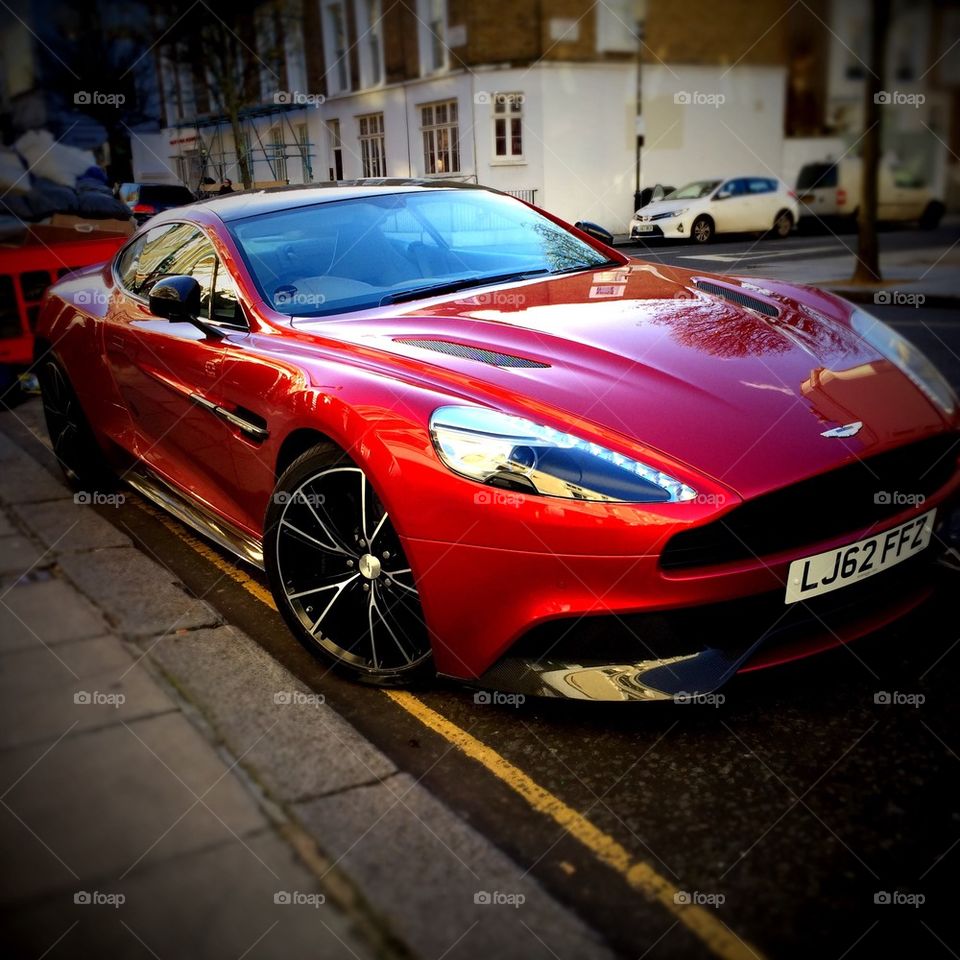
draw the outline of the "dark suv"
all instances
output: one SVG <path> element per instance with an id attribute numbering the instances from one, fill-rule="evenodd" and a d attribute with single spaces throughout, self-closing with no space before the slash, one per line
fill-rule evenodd
<path id="1" fill-rule="evenodd" d="M 187 187 L 179 184 L 123 183 L 118 190 L 118 196 L 130 209 L 138 224 L 142 224 L 155 214 L 171 208 L 194 202 L 196 198 Z"/>

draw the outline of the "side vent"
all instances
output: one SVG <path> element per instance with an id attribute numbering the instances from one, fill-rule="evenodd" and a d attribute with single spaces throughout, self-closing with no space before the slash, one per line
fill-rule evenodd
<path id="1" fill-rule="evenodd" d="M 708 293 L 726 299 L 739 305 L 771 317 L 779 317 L 779 311 L 775 306 L 741 291 L 724 287 L 707 281 L 695 280 L 696 287 Z"/>
<path id="2" fill-rule="evenodd" d="M 530 368 L 549 368 L 549 364 L 522 357 L 511 355 L 450 341 L 431 339 L 409 338 L 396 338 L 395 342 L 419 348 L 475 361 L 499 367 Z"/>

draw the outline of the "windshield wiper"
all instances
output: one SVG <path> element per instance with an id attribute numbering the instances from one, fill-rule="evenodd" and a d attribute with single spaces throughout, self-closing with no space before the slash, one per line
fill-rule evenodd
<path id="1" fill-rule="evenodd" d="M 608 260 L 597 264 L 583 264 L 551 271 L 549 275 L 554 276 L 583 271 L 600 269 L 608 267 L 618 267 L 623 265 L 618 261 L 612 260 Z"/>
<path id="2" fill-rule="evenodd" d="M 550 272 L 546 268 L 514 272 L 499 275 L 471 277 L 445 283 L 406 289 L 386 295 L 379 300 L 380 306 L 430 296 L 437 296 L 470 288 L 515 280 L 523 280 Z"/>

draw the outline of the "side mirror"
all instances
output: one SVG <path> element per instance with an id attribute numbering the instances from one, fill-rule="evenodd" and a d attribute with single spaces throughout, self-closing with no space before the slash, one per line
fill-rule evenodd
<path id="1" fill-rule="evenodd" d="M 587 221 L 577 221 L 574 226 L 594 238 L 609 246 L 613 246 L 614 238 L 610 231 L 595 223 Z"/>
<path id="2" fill-rule="evenodd" d="M 733 195 L 728 191 L 719 191 L 714 198 L 716 200 L 720 200 L 727 199 Z"/>
<path id="3" fill-rule="evenodd" d="M 197 279 L 183 275 L 173 275 L 157 281 L 151 288 L 149 294 L 149 309 L 155 316 L 167 319 L 172 322 L 195 322 L 201 311 L 201 289 Z"/>

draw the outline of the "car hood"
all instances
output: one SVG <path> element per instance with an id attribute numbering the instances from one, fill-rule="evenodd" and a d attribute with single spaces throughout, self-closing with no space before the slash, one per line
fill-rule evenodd
<path id="1" fill-rule="evenodd" d="M 670 213 L 680 210 L 687 209 L 692 206 L 705 204 L 710 198 L 696 198 L 698 199 L 678 200 L 666 200 L 654 201 L 639 209 L 635 215 L 641 218 L 653 216 L 657 214 Z"/>
<path id="2" fill-rule="evenodd" d="M 760 280 L 711 276 L 645 263 L 636 264 L 492 289 L 375 314 L 316 327 L 317 333 L 389 353 L 448 391 L 583 432 L 585 424 L 661 454 L 717 481 L 744 496 L 751 496 L 856 459 L 945 429 L 945 420 L 913 383 L 853 332 L 846 322 L 850 307 L 827 293 Z M 698 280 L 775 307 L 776 318 L 739 305 L 698 286 Z M 823 432 L 859 421 L 864 425 L 853 437 L 824 437 Z"/>

